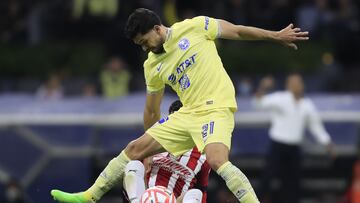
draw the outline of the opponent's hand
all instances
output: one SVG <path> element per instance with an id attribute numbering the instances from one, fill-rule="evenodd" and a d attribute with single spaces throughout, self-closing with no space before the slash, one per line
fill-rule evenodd
<path id="1" fill-rule="evenodd" d="M 152 156 L 145 158 L 143 161 L 143 162 L 145 170 L 145 174 L 150 173 L 152 168 L 153 156 Z"/>
<path id="2" fill-rule="evenodd" d="M 288 26 L 281 30 L 277 32 L 276 33 L 276 39 L 281 43 L 286 46 L 294 49 L 297 50 L 298 48 L 294 42 L 299 41 L 304 41 L 309 39 L 309 35 L 308 37 L 309 32 L 305 31 L 306 32 L 302 32 L 300 28 L 294 28 L 294 26 L 293 24 L 289 24 Z"/>

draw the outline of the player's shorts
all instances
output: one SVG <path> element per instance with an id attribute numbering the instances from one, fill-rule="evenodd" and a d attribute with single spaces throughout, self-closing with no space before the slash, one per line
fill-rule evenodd
<path id="1" fill-rule="evenodd" d="M 145 132 L 149 134 L 164 147 L 167 151 L 176 156 L 178 156 L 186 152 L 191 149 L 196 145 L 198 149 L 202 152 L 207 144 L 212 143 L 224 143 L 230 150 L 232 133 L 234 128 L 234 112 L 229 108 L 216 108 L 218 109 L 213 109 L 196 112 L 182 112 L 181 109 L 165 118 L 162 119 Z"/>

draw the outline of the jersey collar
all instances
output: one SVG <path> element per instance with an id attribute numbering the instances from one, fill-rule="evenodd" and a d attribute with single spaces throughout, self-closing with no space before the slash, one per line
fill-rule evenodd
<path id="1" fill-rule="evenodd" d="M 172 30 L 171 28 L 167 28 L 166 32 L 166 36 L 165 43 L 164 41 L 163 47 L 166 53 L 167 51 L 168 53 L 169 48 L 170 50 L 170 45 L 171 43 L 169 42 L 172 36 Z"/>

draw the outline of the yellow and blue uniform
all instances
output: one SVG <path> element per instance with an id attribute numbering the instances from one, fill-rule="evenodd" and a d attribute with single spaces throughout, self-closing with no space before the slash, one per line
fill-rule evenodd
<path id="1" fill-rule="evenodd" d="M 165 52 L 160 54 L 149 53 L 148 58 L 144 64 L 144 70 L 147 89 L 149 93 L 158 91 L 164 88 L 165 84 L 169 85 L 178 95 L 183 105 L 180 110 L 152 126 L 147 132 L 163 146 L 166 150 L 175 155 L 179 155 L 191 149 L 195 143 L 201 152 L 207 143 L 219 142 L 223 143 L 230 148 L 231 144 L 231 136 L 234 126 L 234 113 L 237 107 L 234 87 L 229 77 L 224 68 L 216 48 L 214 41 L 220 32 L 217 20 L 204 16 L 200 16 L 194 18 L 182 21 L 171 26 L 168 37 L 163 45 Z"/>

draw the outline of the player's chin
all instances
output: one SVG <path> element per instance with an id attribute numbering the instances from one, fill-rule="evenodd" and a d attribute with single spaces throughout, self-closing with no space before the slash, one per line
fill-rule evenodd
<path id="1" fill-rule="evenodd" d="M 164 50 L 162 46 L 158 47 L 154 47 L 150 49 L 150 51 L 156 54 L 159 54 L 164 52 Z"/>
<path id="2" fill-rule="evenodd" d="M 155 49 L 151 49 L 151 53 L 152 52 L 156 54 L 158 54 L 162 52 L 158 49 L 154 48 Z"/>

